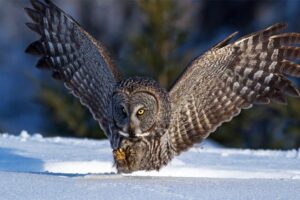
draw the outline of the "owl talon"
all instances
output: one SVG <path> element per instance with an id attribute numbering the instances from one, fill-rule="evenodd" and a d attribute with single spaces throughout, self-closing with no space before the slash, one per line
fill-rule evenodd
<path id="1" fill-rule="evenodd" d="M 113 153 L 115 158 L 117 161 L 124 161 L 126 158 L 125 152 L 121 149 L 117 149 L 116 151 L 115 149 Z"/>

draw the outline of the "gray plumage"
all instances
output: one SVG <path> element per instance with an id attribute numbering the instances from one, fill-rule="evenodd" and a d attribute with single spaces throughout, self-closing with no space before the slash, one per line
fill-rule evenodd
<path id="1" fill-rule="evenodd" d="M 31 0 L 32 8 L 25 9 L 34 22 L 27 24 L 29 28 L 40 35 L 41 39 L 31 44 L 25 52 L 42 57 L 36 66 L 51 70 L 54 78 L 62 80 L 83 105 L 89 108 L 110 141 L 118 172 L 128 173 L 139 170 L 158 170 L 169 162 L 175 156 L 206 138 L 224 122 L 230 121 L 233 117 L 238 115 L 242 109 L 250 108 L 254 104 L 266 104 L 272 101 L 285 104 L 285 95 L 300 97 L 298 89 L 287 79 L 286 75 L 300 77 L 300 66 L 289 59 L 294 60 L 300 58 L 300 48 L 295 45 L 300 43 L 300 33 L 281 33 L 286 24 L 276 24 L 266 29 L 249 35 L 230 43 L 230 41 L 237 33 L 231 35 L 194 61 L 186 69 L 168 92 L 152 79 L 139 77 L 122 79 L 118 71 L 101 44 L 91 36 L 71 17 L 61 10 L 49 0 L 42 2 L 35 0 Z"/>

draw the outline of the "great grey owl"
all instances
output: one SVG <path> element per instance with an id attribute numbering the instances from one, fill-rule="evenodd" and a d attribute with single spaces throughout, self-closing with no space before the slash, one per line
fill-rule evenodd
<path id="1" fill-rule="evenodd" d="M 32 8 L 25 9 L 34 23 L 27 23 L 28 27 L 42 37 L 30 45 L 25 52 L 42 57 L 37 63 L 37 67 L 51 70 L 53 77 L 63 81 L 70 90 L 91 112 L 109 139 L 118 172 L 127 173 L 139 170 L 158 170 L 169 162 L 172 158 L 208 137 L 213 132 L 224 122 L 228 122 L 242 110 L 249 108 L 254 104 L 267 104 L 271 101 L 285 103 L 285 95 L 300 97 L 298 89 L 289 81 L 286 75 L 300 77 L 300 65 L 292 61 L 300 58 L 300 48 L 294 45 L 300 44 L 300 33 L 281 33 L 286 26 L 280 23 L 241 38 L 233 42 L 229 41 L 238 33 L 234 33 L 194 60 L 185 70 L 169 91 L 163 88 L 155 81 L 149 78 L 138 77 L 123 79 L 102 45 L 83 29 L 72 17 L 68 15 L 49 0 L 40 1 L 36 0 L 31 0 Z"/>

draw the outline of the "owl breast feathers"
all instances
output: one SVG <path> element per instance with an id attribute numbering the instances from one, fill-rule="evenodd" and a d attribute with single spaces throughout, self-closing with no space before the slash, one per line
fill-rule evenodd
<path id="1" fill-rule="evenodd" d="M 54 78 L 61 80 L 66 86 L 94 116 L 110 141 L 118 172 L 128 173 L 139 170 L 158 170 L 169 162 L 175 156 L 206 138 L 224 122 L 228 122 L 242 110 L 249 108 L 254 104 L 267 104 L 271 101 L 285 104 L 287 95 L 299 97 L 299 91 L 286 76 L 288 75 L 300 77 L 300 66 L 293 61 L 300 58 L 300 48 L 294 45 L 300 44 L 300 33 L 281 33 L 287 25 L 283 24 L 276 24 L 263 30 L 250 34 L 233 42 L 229 41 L 238 33 L 234 33 L 205 53 L 194 60 L 185 70 L 169 91 L 165 90 L 153 79 L 138 77 L 123 79 L 102 45 L 83 29 L 72 17 L 68 15 L 49 0 L 41 1 L 31 0 L 32 8 L 25 8 L 32 21 L 26 25 L 41 36 L 39 40 L 29 45 L 26 52 L 40 57 L 36 67 L 50 70 Z"/>

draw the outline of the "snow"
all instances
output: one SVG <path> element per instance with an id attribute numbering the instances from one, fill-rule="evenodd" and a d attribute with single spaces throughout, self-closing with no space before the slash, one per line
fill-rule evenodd
<path id="1" fill-rule="evenodd" d="M 83 139 L 59 138 L 45 138 L 39 134 L 29 135 L 25 130 L 18 136 L 4 134 L 0 135 L 0 199 L 8 200 L 13 199 L 117 199 L 225 199 L 300 199 L 300 150 L 278 151 L 266 150 L 227 149 L 208 141 L 196 146 L 188 151 L 175 158 L 169 165 L 158 172 L 154 171 L 148 172 L 141 171 L 130 174 L 116 174 L 108 141 L 102 141 Z"/>

